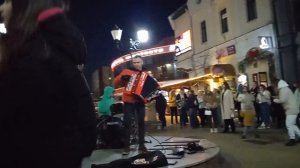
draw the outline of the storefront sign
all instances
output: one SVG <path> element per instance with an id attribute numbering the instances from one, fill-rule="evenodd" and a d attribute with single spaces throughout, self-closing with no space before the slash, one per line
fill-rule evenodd
<path id="1" fill-rule="evenodd" d="M 272 37 L 268 36 L 260 36 L 258 37 L 259 39 L 259 47 L 262 49 L 269 49 L 273 48 L 272 39 Z"/>
<path id="2" fill-rule="evenodd" d="M 180 55 L 186 52 L 191 50 L 192 48 L 191 35 L 191 31 L 189 30 L 183 33 L 183 34 L 176 38 L 175 44 L 176 48 L 176 56 Z"/>
<path id="3" fill-rule="evenodd" d="M 218 49 L 216 52 L 217 57 L 215 58 L 219 59 L 223 57 L 224 57 L 235 54 L 236 52 L 236 50 L 235 45 L 230 45 L 232 46 L 229 46 L 225 48 Z"/>

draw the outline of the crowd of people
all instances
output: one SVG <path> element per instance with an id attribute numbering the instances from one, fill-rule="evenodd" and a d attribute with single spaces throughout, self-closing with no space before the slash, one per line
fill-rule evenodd
<path id="1" fill-rule="evenodd" d="M 296 85 L 288 85 L 284 80 L 275 80 L 273 85 L 267 87 L 262 84 L 253 83 L 253 86 L 250 88 L 241 84 L 237 87 L 235 95 L 230 88 L 228 83 L 224 82 L 220 88 L 211 91 L 208 85 L 197 94 L 192 90 L 188 88 L 186 94 L 182 87 L 176 96 L 175 90 L 171 90 L 169 96 L 169 101 L 171 124 L 178 123 L 178 120 L 180 121 L 180 127 L 185 127 L 189 121 L 189 126 L 193 128 L 204 127 L 209 127 L 211 133 L 215 133 L 219 132 L 219 129 L 223 128 L 222 133 L 236 133 L 236 125 L 243 127 L 243 131 L 241 138 L 244 140 L 251 131 L 257 139 L 261 136 L 258 133 L 257 129 L 282 128 L 286 127 L 287 128 L 290 139 L 286 145 L 291 146 L 296 144 L 297 136 L 300 138 L 300 133 L 296 122 L 299 122 L 300 101 L 300 87 Z M 235 122 L 234 118 L 238 118 L 237 122 Z"/>

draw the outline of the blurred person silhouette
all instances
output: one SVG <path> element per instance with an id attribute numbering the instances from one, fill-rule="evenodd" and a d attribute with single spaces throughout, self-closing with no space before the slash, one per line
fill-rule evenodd
<path id="1" fill-rule="evenodd" d="M 253 85 L 251 89 L 250 90 L 251 94 L 253 94 L 255 99 L 254 104 L 256 114 L 257 122 L 257 127 L 260 126 L 261 122 L 261 117 L 259 104 L 257 100 L 257 96 L 259 92 L 259 87 L 257 82 L 253 82 Z"/>
<path id="2" fill-rule="evenodd" d="M 257 95 L 257 99 L 256 99 L 259 104 L 260 110 L 260 114 L 261 122 L 259 127 L 257 128 L 260 129 L 270 128 L 270 123 L 271 105 L 271 93 L 267 90 L 266 86 L 265 86 L 261 84 L 259 87 L 259 91 Z"/>
<path id="3" fill-rule="evenodd" d="M 205 125 L 207 121 L 206 122 L 205 110 L 205 106 L 203 98 L 204 94 L 204 91 L 199 91 L 197 97 L 199 105 L 198 104 L 198 109 L 199 115 L 201 122 L 200 121 L 201 127 L 205 127 Z"/>
<path id="4" fill-rule="evenodd" d="M 224 128 L 223 133 L 228 133 L 229 131 L 229 125 L 231 128 L 232 133 L 236 132 L 235 128 L 234 119 L 233 121 L 234 111 L 234 104 L 233 95 L 229 85 L 227 82 L 224 82 L 222 86 L 223 89 L 221 95 L 221 101 L 220 103 L 221 107 L 222 115 L 224 122 Z"/>
<path id="5" fill-rule="evenodd" d="M 178 123 L 178 112 L 176 102 L 176 95 L 175 90 L 171 90 L 170 93 L 168 103 L 169 101 L 169 105 L 171 114 L 171 124 L 175 123 L 173 121 L 175 116 L 175 121 L 177 125 Z"/>
<path id="6" fill-rule="evenodd" d="M 181 88 L 179 93 L 176 96 L 176 100 L 177 108 L 179 112 L 180 116 L 180 127 L 185 127 L 187 122 L 188 122 L 187 112 L 186 103 L 187 96 L 184 90 L 184 88 Z"/>
<path id="7" fill-rule="evenodd" d="M 271 126 L 275 128 L 280 129 L 286 127 L 284 126 L 285 120 L 285 113 L 283 108 L 281 104 L 276 103 L 273 101 L 277 96 L 276 92 L 273 86 L 271 85 L 272 86 L 268 86 L 267 88 L 271 95 L 271 116 L 272 120 L 271 122 Z"/>
<path id="8" fill-rule="evenodd" d="M 206 86 L 205 88 L 205 92 L 203 98 L 206 111 L 210 111 L 209 114 L 205 114 L 207 115 L 207 119 L 210 126 L 210 132 L 213 133 L 217 133 L 218 131 L 219 122 L 218 121 L 218 110 L 217 112 L 218 101 L 216 95 L 216 94 L 211 91 L 210 92 L 209 86 Z"/>
<path id="9" fill-rule="evenodd" d="M 273 83 L 277 88 L 279 92 L 279 97 L 273 100 L 276 103 L 282 104 L 282 105 L 285 110 L 286 118 L 286 122 L 285 122 L 288 133 L 290 140 L 284 145 L 288 146 L 292 146 L 296 145 L 297 141 L 296 139 L 297 137 L 300 138 L 300 132 L 299 128 L 296 124 L 296 119 L 299 112 L 299 108 L 294 95 L 293 94 L 292 90 L 290 89 L 288 83 L 283 80 L 276 79 Z"/>
<path id="10" fill-rule="evenodd" d="M 115 91 L 113 87 L 109 86 L 107 86 L 104 88 L 104 92 L 102 96 L 101 95 L 101 99 L 98 103 L 98 108 L 99 116 L 111 116 L 112 114 L 112 110 L 111 112 L 112 106 L 115 102 L 115 98 L 113 97 L 114 91 Z"/>
<path id="11" fill-rule="evenodd" d="M 198 102 L 197 96 L 194 94 L 194 90 L 189 90 L 188 93 L 186 101 L 186 105 L 187 113 L 190 119 L 190 126 L 193 128 L 198 128 L 199 126 L 199 121 L 197 117 L 197 112 L 199 111 L 197 111 L 199 103 Z"/>
<path id="12" fill-rule="evenodd" d="M 255 137 L 258 138 L 259 136 L 256 131 L 255 122 L 255 115 L 256 115 L 254 106 L 253 102 L 255 101 L 254 95 L 250 93 L 248 87 L 244 85 L 243 90 L 238 96 L 237 99 L 241 104 L 241 112 L 240 114 L 242 118 L 243 116 L 243 133 L 241 138 L 244 139 L 245 139 L 249 131 L 249 130 L 254 133 Z"/>
<path id="13" fill-rule="evenodd" d="M 159 116 L 159 120 L 160 120 L 162 124 L 161 127 L 163 130 L 166 126 L 166 121 L 165 114 L 167 106 L 167 101 L 163 95 L 162 93 L 159 93 L 157 97 L 155 97 L 156 102 L 155 105 L 156 112 L 157 112 Z"/>
<path id="14" fill-rule="evenodd" d="M 88 88 L 77 65 L 83 64 L 86 54 L 86 47 L 82 36 L 66 17 L 65 12 L 68 6 L 67 2 L 60 0 L 5 0 L 1 6 L 0 10 L 7 32 L 0 37 L 1 56 L 0 67 L 0 127 L 1 137 L 0 141 L 1 155 L 0 162 L 2 167 L 18 168 L 22 167 L 39 168 L 37 167 L 52 168 L 79 168 L 83 157 L 90 155 L 96 144 L 96 119 L 93 102 Z"/>

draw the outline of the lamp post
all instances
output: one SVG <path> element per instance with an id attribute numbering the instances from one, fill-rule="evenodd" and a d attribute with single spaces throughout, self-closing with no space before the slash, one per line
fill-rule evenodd
<path id="1" fill-rule="evenodd" d="M 131 37 L 129 40 L 130 45 L 129 49 L 130 51 L 134 51 L 139 50 L 138 48 L 140 45 L 140 43 L 144 43 L 148 41 L 149 37 L 149 34 L 147 30 L 139 30 L 137 33 L 137 40 L 133 40 Z M 111 31 L 111 32 L 113 39 L 116 43 L 117 48 L 120 50 L 122 50 L 120 46 L 122 34 L 123 30 L 121 29 L 116 25 L 115 26 Z M 126 48 L 125 50 L 127 50 Z"/>

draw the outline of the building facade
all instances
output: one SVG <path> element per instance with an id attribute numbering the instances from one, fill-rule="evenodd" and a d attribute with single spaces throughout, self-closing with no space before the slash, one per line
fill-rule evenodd
<path id="1" fill-rule="evenodd" d="M 300 0 L 273 0 L 274 17 L 276 22 L 275 27 L 277 36 L 278 50 L 279 57 L 281 61 L 280 67 L 283 78 L 290 82 L 300 82 L 300 24 L 300 10 L 298 9 L 300 6 Z"/>
<path id="2" fill-rule="evenodd" d="M 223 79 L 230 82 L 234 88 L 240 75 L 246 76 L 246 81 L 251 87 L 253 82 L 257 82 L 262 84 L 269 85 L 272 77 L 281 77 L 281 73 L 279 69 L 275 68 L 280 66 L 278 55 L 277 44 L 275 34 L 272 4 L 272 0 L 188 0 L 186 4 L 169 16 L 170 23 L 174 31 L 175 37 L 180 37 L 185 31 L 190 31 L 191 35 L 191 50 L 187 51 L 183 53 L 177 54 L 177 68 L 186 68 L 193 67 L 189 73 L 190 77 L 195 77 L 205 75 L 210 72 L 213 77 L 224 77 L 229 69 L 235 72 L 230 72 L 230 78 Z"/>

